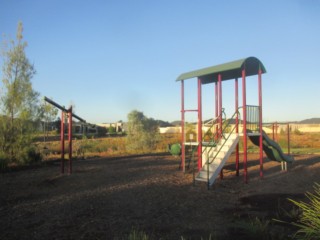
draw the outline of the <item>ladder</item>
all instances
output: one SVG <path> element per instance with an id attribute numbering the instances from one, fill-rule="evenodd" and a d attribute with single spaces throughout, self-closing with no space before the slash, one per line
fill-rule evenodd
<path id="1" fill-rule="evenodd" d="M 214 148 L 210 148 L 204 147 L 203 156 L 205 156 L 207 160 L 203 166 L 200 170 L 195 178 L 195 181 L 207 182 L 208 188 L 212 185 L 230 156 L 239 142 L 239 135 L 235 133 L 231 133 L 227 138 L 222 138 L 219 142 Z"/>
<path id="2" fill-rule="evenodd" d="M 212 138 L 215 139 L 215 144 L 202 144 L 202 159 L 207 160 L 203 164 L 199 172 L 195 175 L 195 167 L 194 170 L 194 185 L 196 181 L 207 182 L 208 188 L 209 189 L 223 168 L 223 167 L 230 156 L 235 149 L 239 142 L 240 136 L 239 138 L 238 130 L 236 126 L 231 127 L 231 123 L 233 119 L 237 116 L 238 112 L 237 110 L 230 119 L 224 121 L 223 126 L 219 129 L 217 129 L 216 135 Z"/>

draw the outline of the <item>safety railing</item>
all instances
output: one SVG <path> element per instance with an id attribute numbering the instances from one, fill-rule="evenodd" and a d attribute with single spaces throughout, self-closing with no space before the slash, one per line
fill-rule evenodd
<path id="1" fill-rule="evenodd" d="M 238 111 L 236 111 L 232 116 L 232 117 L 225 121 L 222 128 L 222 134 L 220 138 L 219 137 L 219 142 L 223 141 L 221 146 L 215 154 L 210 161 L 209 154 L 211 151 L 215 146 L 206 146 L 202 153 L 206 152 L 207 154 L 206 159 L 207 157 L 206 163 L 205 163 L 207 166 L 207 178 L 208 190 L 210 186 L 209 183 L 210 169 L 209 165 L 213 163 L 213 162 L 221 151 L 222 147 L 223 148 L 227 141 L 233 133 L 234 131 L 237 127 L 237 126 L 235 123 L 232 127 L 232 121 L 233 123 L 237 116 L 239 121 L 240 112 Z M 209 147 L 209 150 L 206 149 Z"/>
<path id="2" fill-rule="evenodd" d="M 226 116 L 224 109 L 223 107 L 221 114 L 214 119 L 211 126 L 206 132 L 203 137 L 203 139 L 210 134 L 211 134 L 209 141 L 210 142 L 206 142 L 205 148 L 201 150 L 201 156 L 205 152 L 207 148 L 210 148 L 209 152 L 210 151 L 216 146 L 220 139 L 224 137 L 223 134 L 223 133 L 225 129 Z M 194 159 L 194 152 L 193 152 L 191 160 L 193 165 L 193 181 L 195 185 L 195 180 L 196 162 Z M 220 124 L 218 124 L 220 120 L 220 118 L 222 123 L 223 123 L 221 127 Z M 197 150 L 200 143 L 198 143 L 195 147 Z M 217 129 L 214 129 L 215 134 L 212 134 L 214 126 Z"/>
<path id="3" fill-rule="evenodd" d="M 246 123 L 246 127 L 247 129 L 252 131 L 253 132 L 259 132 L 260 128 L 260 107 L 258 106 L 251 105 L 247 105 L 246 108 L 246 119 L 247 119 Z"/>
<path id="4" fill-rule="evenodd" d="M 218 126 L 220 118 L 222 117 L 222 122 L 224 122 L 226 118 L 226 113 L 225 115 L 224 107 L 221 114 L 215 118 L 212 119 L 206 122 L 202 123 L 202 127 L 203 126 L 209 125 L 209 127 L 205 132 L 202 137 L 202 143 L 204 139 L 209 141 L 206 141 L 206 145 L 211 145 L 215 146 L 216 142 L 216 138 L 218 130 L 219 129 L 213 129 L 216 128 Z M 193 174 L 195 171 L 195 161 L 196 163 L 195 157 L 195 153 L 200 143 L 198 143 L 192 147 L 191 154 L 191 158 L 189 158 L 188 164 L 187 168 L 189 169 L 190 165 L 190 162 L 192 162 Z"/>
<path id="5" fill-rule="evenodd" d="M 207 129 L 202 138 L 203 140 L 208 138 L 209 139 L 209 143 L 214 143 L 216 140 L 217 135 L 219 128 L 219 122 L 221 117 L 223 123 L 226 119 L 226 115 L 223 107 L 221 114 L 215 118 L 211 120 L 206 123 L 202 124 L 205 125 L 211 122 L 209 129 Z M 215 128 L 217 129 L 214 129 Z"/>

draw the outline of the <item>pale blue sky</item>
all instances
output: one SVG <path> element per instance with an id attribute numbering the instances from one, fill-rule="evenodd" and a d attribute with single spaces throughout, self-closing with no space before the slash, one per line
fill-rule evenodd
<path id="1" fill-rule="evenodd" d="M 320 79 L 318 71 L 320 67 L 320 0 L 245 0 L 241 1 L 201 0 L 104 0 L 77 1 L 65 0 L 0 0 L 0 33 L 14 39 L 18 21 L 22 21 L 24 26 L 24 40 L 28 42 L 27 55 L 36 68 L 37 73 L 33 80 L 34 88 L 44 96 L 50 97 L 62 105 L 75 104 L 77 114 L 88 121 L 94 123 L 109 122 L 121 120 L 126 121 L 128 113 L 135 109 L 141 111 L 148 117 L 169 121 L 180 120 L 180 83 L 174 81 L 182 73 L 247 57 L 254 56 L 261 60 L 267 69 L 267 73 L 263 75 L 263 121 L 276 121 L 299 120 L 314 117 L 320 117 Z M 223 105 L 230 116 L 234 110 L 234 94 L 233 81 L 223 82 Z M 212 117 L 214 105 L 213 85 L 204 85 L 203 90 L 204 119 Z M 189 79 L 186 84 L 186 108 L 196 108 L 196 79 Z M 248 79 L 247 104 L 257 104 L 257 82 L 255 77 Z M 197 120 L 195 114 L 186 117 L 191 121 Z"/>

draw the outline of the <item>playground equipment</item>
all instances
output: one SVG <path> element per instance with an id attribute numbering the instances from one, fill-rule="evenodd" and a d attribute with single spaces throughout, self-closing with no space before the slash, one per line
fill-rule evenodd
<path id="1" fill-rule="evenodd" d="M 182 136 L 181 153 L 181 163 L 183 171 L 185 171 L 186 155 L 186 146 L 190 143 L 186 142 L 185 129 L 185 114 L 188 112 L 196 112 L 198 116 L 197 138 L 197 142 L 193 143 L 197 149 L 197 175 L 193 181 L 204 181 L 208 183 L 208 188 L 213 184 L 219 173 L 222 178 L 222 172 L 223 166 L 234 150 L 236 151 L 236 175 L 239 176 L 239 141 L 242 136 L 243 142 L 243 156 L 244 178 L 245 183 L 248 183 L 247 160 L 247 138 L 249 137 L 255 144 L 259 146 L 260 170 L 260 177 L 263 177 L 263 150 L 271 160 L 290 161 L 290 163 L 293 159 L 284 155 L 281 150 L 281 148 L 268 138 L 262 131 L 262 74 L 266 73 L 265 68 L 258 58 L 252 57 L 247 58 L 182 74 L 175 80 L 181 82 L 181 132 Z M 215 117 L 210 128 L 203 134 L 202 107 L 202 85 L 214 83 L 215 105 Z M 222 106 L 222 81 L 231 80 L 233 78 L 235 82 L 235 109 L 232 117 L 223 119 L 224 112 Z M 193 78 L 197 79 L 198 92 L 197 99 L 198 100 L 197 109 L 185 109 L 184 98 L 184 81 Z M 258 105 L 248 105 L 246 97 L 246 77 L 254 75 L 258 75 Z M 242 78 L 242 107 L 239 107 L 238 82 L 238 78 Z M 211 131 L 212 135 L 211 140 L 205 142 L 202 137 Z"/>
<path id="2" fill-rule="evenodd" d="M 170 153 L 174 156 L 180 156 L 181 154 L 181 145 L 177 143 L 173 144 L 168 146 L 169 150 Z"/>
<path id="3" fill-rule="evenodd" d="M 68 130 L 68 137 L 69 157 L 69 168 L 68 170 L 69 174 L 72 174 L 72 119 L 73 117 L 79 120 L 80 121 L 85 123 L 86 121 L 78 116 L 72 112 L 72 106 L 71 106 L 67 109 L 50 99 L 44 96 L 44 100 L 49 103 L 61 110 L 61 129 L 60 133 L 61 147 L 61 172 L 63 175 L 64 171 L 64 165 L 65 147 L 65 143 L 64 145 L 65 139 L 65 128 L 64 124 L 65 120 L 65 116 L 68 120 L 68 125 L 69 123 Z"/>

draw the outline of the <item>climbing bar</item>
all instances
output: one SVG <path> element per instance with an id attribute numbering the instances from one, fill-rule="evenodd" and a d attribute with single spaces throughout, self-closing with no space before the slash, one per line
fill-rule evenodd
<path id="1" fill-rule="evenodd" d="M 69 111 L 62 106 L 50 99 L 46 97 L 44 97 L 44 100 L 49 103 L 56 107 L 65 112 L 67 112 Z"/>
<path id="2" fill-rule="evenodd" d="M 67 112 L 69 112 L 69 110 L 68 110 L 62 106 L 50 99 L 46 97 L 44 97 L 44 100 L 49 103 L 58 108 L 62 111 Z M 72 116 L 73 117 L 79 120 L 80 121 L 85 123 L 86 121 L 80 117 L 73 113 Z"/>

